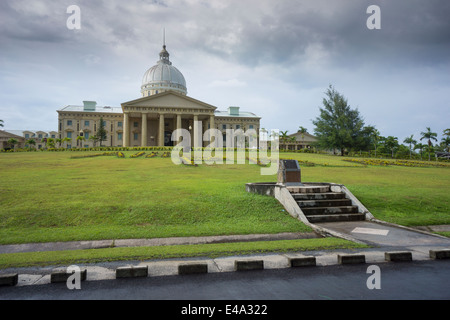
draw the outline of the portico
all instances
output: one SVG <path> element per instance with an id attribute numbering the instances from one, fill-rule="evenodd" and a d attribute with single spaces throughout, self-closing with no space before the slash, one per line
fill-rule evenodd
<path id="1" fill-rule="evenodd" d="M 167 91 L 162 93 L 153 95 L 122 103 L 122 108 L 124 116 L 123 135 L 123 147 L 144 146 L 173 146 L 177 141 L 171 141 L 172 132 L 177 129 L 185 129 L 191 131 L 191 144 L 195 147 L 200 147 L 204 146 L 203 139 L 204 132 L 211 128 L 215 128 L 215 117 L 214 113 L 216 107 L 178 93 L 171 91 Z M 205 142 L 206 146 L 210 142 Z"/>

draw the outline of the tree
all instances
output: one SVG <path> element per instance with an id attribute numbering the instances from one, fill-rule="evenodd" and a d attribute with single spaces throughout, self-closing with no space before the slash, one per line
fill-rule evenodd
<path id="1" fill-rule="evenodd" d="M 107 135 L 104 124 L 103 118 L 100 118 L 100 121 L 97 133 L 96 132 L 96 136 L 100 142 L 100 148 L 102 145 L 102 141 L 106 141 L 107 137 L 105 136 Z"/>
<path id="2" fill-rule="evenodd" d="M 33 147 L 36 143 L 37 142 L 33 139 L 30 139 L 26 141 L 26 145 L 30 146 L 30 150 L 31 149 L 31 145 L 33 145 Z"/>
<path id="3" fill-rule="evenodd" d="M 450 128 L 443 130 L 443 134 L 447 136 L 450 136 Z"/>
<path id="4" fill-rule="evenodd" d="M 414 148 L 415 149 L 419 149 L 420 153 L 420 158 L 422 161 L 422 150 L 427 146 L 421 143 L 419 143 L 415 145 Z"/>
<path id="5" fill-rule="evenodd" d="M 409 137 L 405 138 L 403 142 L 407 144 L 409 144 L 409 148 L 410 158 L 411 160 L 412 146 L 412 145 L 416 145 L 417 143 L 417 141 L 413 139 L 413 135 L 412 135 Z"/>
<path id="6" fill-rule="evenodd" d="M 76 141 L 77 139 L 77 146 L 79 141 L 80 143 L 80 147 L 82 147 L 82 142 L 86 140 L 84 136 L 77 136 Z"/>
<path id="7" fill-rule="evenodd" d="M 6 142 L 11 145 L 14 150 L 15 148 L 15 146 L 18 142 L 19 141 L 14 138 L 11 138 Z"/>
<path id="8" fill-rule="evenodd" d="M 66 142 L 67 144 L 66 145 L 66 149 L 68 144 L 69 143 L 73 140 L 71 138 L 65 137 L 64 140 L 63 138 L 61 142 L 63 143 Z"/>
<path id="9" fill-rule="evenodd" d="M 370 148 L 373 144 L 375 147 L 375 157 L 376 155 L 376 151 L 379 135 L 379 133 L 377 129 L 373 126 L 364 126 L 361 131 L 357 139 L 356 139 L 354 148 L 358 147 L 360 151 L 363 150 L 370 150 Z"/>
<path id="10" fill-rule="evenodd" d="M 375 158 L 377 155 L 377 150 L 378 144 L 380 140 L 381 136 L 379 130 L 378 130 L 374 127 L 368 127 L 370 131 L 370 135 L 369 133 L 370 140 L 375 149 Z"/>
<path id="11" fill-rule="evenodd" d="M 47 147 L 52 148 L 56 147 L 55 146 L 55 139 L 53 138 L 48 138 L 47 141 Z"/>
<path id="12" fill-rule="evenodd" d="M 428 141 L 428 150 L 429 162 L 431 159 L 431 150 L 432 144 L 431 140 L 437 141 L 437 133 L 432 132 L 430 128 L 431 127 L 426 127 L 427 131 L 423 132 L 421 132 L 421 136 L 420 140 L 425 139 L 429 140 Z"/>
<path id="13" fill-rule="evenodd" d="M 99 140 L 97 136 L 96 135 L 92 135 L 87 138 L 93 142 L 93 146 L 95 147 L 98 140 Z"/>
<path id="14" fill-rule="evenodd" d="M 280 131 L 280 136 L 279 136 L 281 144 L 282 143 L 286 143 L 288 139 L 288 130 L 284 131 Z"/>
<path id="15" fill-rule="evenodd" d="M 339 149 L 342 157 L 345 151 L 359 146 L 360 143 L 361 133 L 364 126 L 364 122 L 357 109 L 352 110 L 348 104 L 346 99 L 340 94 L 330 85 L 325 94 L 328 99 L 324 98 L 323 101 L 324 108 L 319 108 L 320 112 L 320 116 L 313 120 L 313 124 L 316 126 L 314 130 L 315 134 L 318 138 L 318 145 L 325 148 L 332 149 Z"/>
<path id="16" fill-rule="evenodd" d="M 63 139 L 58 138 L 54 141 L 57 143 L 58 143 L 59 147 L 60 148 L 63 141 L 61 140 Z"/>
<path id="17" fill-rule="evenodd" d="M 306 133 L 307 133 L 307 129 L 305 127 L 301 126 L 299 126 L 299 128 L 298 132 L 303 133 L 301 134 Z"/>
<path id="18" fill-rule="evenodd" d="M 391 151 L 391 157 L 394 158 L 394 150 L 398 149 L 399 145 L 398 143 L 398 139 L 397 137 L 389 136 L 388 137 L 384 139 L 384 144 L 387 149 Z"/>
<path id="19" fill-rule="evenodd" d="M 4 123 L 3 125 L 4 121 L 2 120 L 0 120 L 0 127 L 4 127 Z"/>
<path id="20" fill-rule="evenodd" d="M 445 136 L 447 137 L 443 137 L 441 141 L 441 146 L 447 151 L 445 152 L 450 152 L 450 136 Z"/>

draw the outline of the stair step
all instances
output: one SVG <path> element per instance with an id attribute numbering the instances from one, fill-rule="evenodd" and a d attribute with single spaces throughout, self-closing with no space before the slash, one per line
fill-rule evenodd
<path id="1" fill-rule="evenodd" d="M 311 215 L 322 215 L 339 214 L 343 214 L 348 213 L 352 214 L 358 213 L 358 209 L 357 206 L 337 206 L 335 207 L 302 207 L 301 209 L 306 216 Z"/>
<path id="2" fill-rule="evenodd" d="M 345 197 L 345 193 L 341 192 L 327 192 L 323 193 L 293 193 L 292 195 L 295 200 L 317 200 L 336 199 L 344 199 Z"/>
<path id="3" fill-rule="evenodd" d="M 329 222 L 350 221 L 358 221 L 365 220 L 365 215 L 361 213 L 356 213 L 358 214 L 343 214 L 321 215 L 313 215 L 307 216 L 308 221 L 312 223 Z"/>
<path id="4" fill-rule="evenodd" d="M 305 200 L 297 201 L 298 205 L 302 208 L 307 207 L 305 208 L 316 207 L 334 207 L 347 206 L 351 206 L 352 204 L 351 200 L 349 199 L 333 199 L 329 200 Z"/>
<path id="5" fill-rule="evenodd" d="M 294 193 L 321 193 L 330 192 L 330 186 L 326 185 L 327 186 L 288 186 L 287 188 L 289 192 Z"/>

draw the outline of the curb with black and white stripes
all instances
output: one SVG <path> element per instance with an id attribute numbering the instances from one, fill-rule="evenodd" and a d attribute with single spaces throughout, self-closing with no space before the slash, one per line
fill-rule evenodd
<path id="1" fill-rule="evenodd" d="M 243 257 L 230 257 L 210 259 L 184 261 L 177 261 L 171 260 L 142 262 L 137 265 L 130 265 L 120 266 L 114 269 L 96 266 L 80 267 L 80 281 L 105 280 L 131 278 L 145 278 L 151 276 L 176 275 L 203 274 L 210 273 L 272 269 L 309 267 L 333 265 L 342 265 L 387 262 L 404 262 L 413 261 L 413 251 L 377 251 L 362 253 L 338 253 L 306 256 L 302 254 L 283 254 Z M 0 286 L 19 286 L 66 282 L 74 273 L 74 268 L 55 268 L 48 274 L 6 273 L 0 275 Z M 450 259 L 450 249 L 429 250 L 429 256 L 417 255 L 415 261 L 424 260 L 433 260 Z"/>

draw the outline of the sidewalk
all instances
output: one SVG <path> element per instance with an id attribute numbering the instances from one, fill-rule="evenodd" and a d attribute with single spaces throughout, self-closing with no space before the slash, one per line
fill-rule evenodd
<path id="1" fill-rule="evenodd" d="M 211 236 L 193 237 L 177 237 L 165 238 L 143 239 L 125 239 L 109 240 L 87 241 L 54 242 L 44 243 L 17 244 L 7 245 L 0 245 L 0 254 L 5 253 L 33 252 L 44 251 L 78 250 L 83 249 L 91 249 L 117 247 L 155 246 L 176 245 L 199 244 L 232 242 L 255 241 L 286 240 L 316 238 L 319 236 L 314 233 L 280 233 L 278 234 L 262 234 L 240 235 Z"/>

